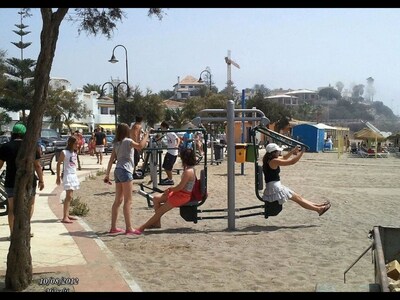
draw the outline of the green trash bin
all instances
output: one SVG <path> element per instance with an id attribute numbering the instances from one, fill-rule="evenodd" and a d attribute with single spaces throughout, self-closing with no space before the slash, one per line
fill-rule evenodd
<path id="1" fill-rule="evenodd" d="M 247 144 L 246 158 L 246 162 L 254 162 L 257 160 L 259 153 L 258 154 L 258 149 L 257 145 L 256 147 L 252 144 Z M 256 152 L 255 154 L 254 150 L 255 148 Z"/>

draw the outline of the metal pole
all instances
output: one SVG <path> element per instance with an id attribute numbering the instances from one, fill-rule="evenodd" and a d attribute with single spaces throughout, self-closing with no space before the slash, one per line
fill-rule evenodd
<path id="1" fill-rule="evenodd" d="M 129 74 L 128 69 L 128 62 L 127 49 L 123 46 L 125 50 L 126 58 L 126 81 L 128 88 L 127 88 L 129 92 L 129 87 L 128 72 Z"/>
<path id="2" fill-rule="evenodd" d="M 128 57 L 127 50 L 125 46 L 121 44 L 119 44 L 114 47 L 112 51 L 112 57 L 109 61 L 109 62 L 114 63 L 118 62 L 118 60 L 116 60 L 114 53 L 116 48 L 119 47 L 120 47 L 124 48 L 126 57 L 125 61 L 126 61 L 125 65 L 126 69 L 126 81 L 127 85 L 129 85 L 128 76 Z"/>
<path id="3" fill-rule="evenodd" d="M 242 109 L 245 109 L 245 91 L 246 90 L 242 89 L 242 96 L 241 103 Z M 244 143 L 245 127 L 245 122 L 243 119 L 242 123 L 242 127 L 241 142 Z M 244 175 L 244 163 L 241 163 L 241 175 Z M 246 117 L 245 116 L 245 114 L 243 111 L 242 113 L 242 118 Z"/>
<path id="4" fill-rule="evenodd" d="M 234 111 L 235 113 L 234 104 L 234 100 L 228 100 L 227 107 L 227 135 L 228 157 L 228 163 L 227 167 L 228 175 L 228 230 L 235 230 L 235 169 L 235 155 L 234 132 Z"/>
<path id="5" fill-rule="evenodd" d="M 112 85 L 114 90 L 114 103 L 115 109 L 114 107 L 115 111 L 115 129 L 114 133 L 116 134 L 117 126 L 118 122 L 117 117 L 117 111 L 118 95 L 118 88 L 114 87 L 114 85 Z"/>

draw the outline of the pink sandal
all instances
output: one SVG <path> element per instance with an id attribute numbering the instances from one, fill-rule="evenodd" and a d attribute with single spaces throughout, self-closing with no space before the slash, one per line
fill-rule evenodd
<path id="1" fill-rule="evenodd" d="M 141 235 L 143 232 L 137 229 L 135 229 L 131 231 L 131 230 L 126 231 L 125 234 L 128 235 Z"/>
<path id="2" fill-rule="evenodd" d="M 126 231 L 120 228 L 115 228 L 117 229 L 110 229 L 109 233 L 112 234 L 122 233 Z"/>

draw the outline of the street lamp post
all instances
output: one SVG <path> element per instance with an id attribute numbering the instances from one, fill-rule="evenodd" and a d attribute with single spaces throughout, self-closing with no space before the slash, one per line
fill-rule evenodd
<path id="1" fill-rule="evenodd" d="M 120 60 L 116 59 L 116 58 L 114 53 L 116 48 L 119 47 L 120 47 L 124 48 L 125 52 L 125 59 L 126 77 L 126 83 L 128 87 L 127 86 L 128 92 L 128 102 L 130 102 L 129 100 L 131 99 L 130 94 L 129 82 L 128 77 L 129 72 L 128 71 L 128 57 L 127 50 L 125 46 L 121 44 L 119 44 L 114 47 L 112 51 L 112 55 L 109 61 L 111 63 L 116 63 Z"/>
<path id="2" fill-rule="evenodd" d="M 97 98 L 100 99 L 104 97 L 104 88 L 106 84 L 110 84 L 112 86 L 113 90 L 113 100 L 114 106 L 115 124 L 115 132 L 117 129 L 118 120 L 117 113 L 118 95 L 118 90 L 121 84 L 125 84 L 127 87 L 127 97 L 131 96 L 130 95 L 129 85 L 125 82 L 121 82 L 116 85 L 116 86 L 111 82 L 105 82 L 102 86 L 100 96 Z"/>
<path id="3" fill-rule="evenodd" d="M 207 72 L 209 75 L 209 89 L 211 94 L 212 81 L 212 77 L 211 72 L 205 69 L 206 70 L 203 70 L 200 74 L 198 82 L 200 83 L 203 82 L 202 77 L 201 77 L 204 72 Z"/>

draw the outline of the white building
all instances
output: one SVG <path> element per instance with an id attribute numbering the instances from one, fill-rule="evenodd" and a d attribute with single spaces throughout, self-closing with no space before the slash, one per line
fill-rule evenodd
<path id="1" fill-rule="evenodd" d="M 82 89 L 77 89 L 77 96 L 79 101 L 83 102 L 92 113 L 87 118 L 76 121 L 77 125 L 86 125 L 89 132 L 92 132 L 96 127 L 99 123 L 105 130 L 115 131 L 115 106 L 112 98 L 106 97 L 102 97 L 102 99 L 98 99 L 99 95 L 97 91 L 92 91 L 89 93 L 84 93 Z"/>
<path id="2" fill-rule="evenodd" d="M 198 90 L 203 86 L 205 86 L 206 82 L 198 82 L 198 79 L 190 75 L 185 76 L 180 82 L 180 78 L 178 76 L 178 83 L 177 83 L 172 87 L 174 87 L 174 91 L 175 93 L 173 97 L 175 99 L 187 99 L 195 93 L 198 93 Z"/>

